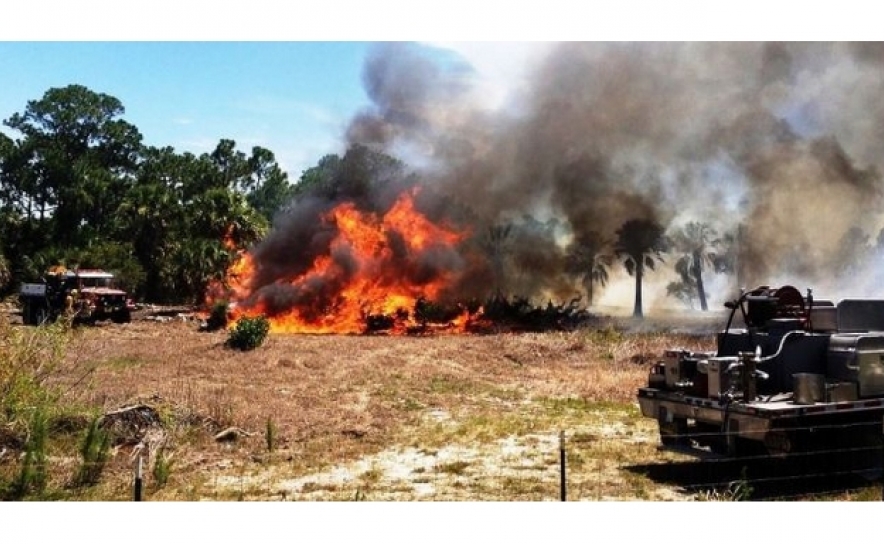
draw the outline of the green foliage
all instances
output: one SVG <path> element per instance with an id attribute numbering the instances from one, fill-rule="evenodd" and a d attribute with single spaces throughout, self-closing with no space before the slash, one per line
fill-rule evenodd
<path id="1" fill-rule="evenodd" d="M 47 234 L 49 239 L 64 247 L 85 247 L 99 233 L 106 233 L 113 229 L 114 212 L 127 192 L 130 178 L 127 174 L 134 170 L 142 136 L 135 127 L 119 118 L 125 111 L 120 101 L 112 96 L 94 92 L 81 85 L 70 85 L 62 88 L 51 88 L 38 100 L 29 101 L 23 113 L 17 113 L 4 122 L 7 126 L 21 134 L 10 154 L 15 157 L 9 175 L 10 182 L 17 190 L 17 205 L 24 208 L 23 216 L 38 223 L 37 228 Z M 36 218 L 29 217 L 28 208 L 37 211 Z"/>
<path id="2" fill-rule="evenodd" d="M 35 408 L 39 409 L 51 405 L 58 397 L 57 391 L 49 386 L 49 382 L 64 354 L 71 337 L 71 331 L 64 323 L 59 322 L 42 327 L 26 328 L 11 326 L 8 320 L 2 319 L 0 323 L 0 402 L 0 424 L 13 432 L 21 431 L 26 428 Z"/>
<path id="3" fill-rule="evenodd" d="M 648 219 L 632 219 L 627 221 L 617 230 L 614 251 L 616 257 L 622 259 L 623 264 L 629 274 L 635 277 L 635 302 L 633 315 L 639 318 L 643 316 L 642 299 L 642 281 L 645 269 L 654 270 L 655 262 L 662 261 L 662 253 L 669 249 L 670 242 L 665 235 L 665 230 L 663 226 L 655 221 Z"/>
<path id="4" fill-rule="evenodd" d="M 77 85 L 49 89 L 40 99 L 29 101 L 23 111 L 3 121 L 15 134 L 14 139 L 0 134 L 0 239 L 0 273 L 0 291 L 16 287 L 9 282 L 33 281 L 50 265 L 60 261 L 113 270 L 124 289 L 149 302 L 202 302 L 208 281 L 222 279 L 233 257 L 228 242 L 236 248 L 248 247 L 264 236 L 271 216 L 284 205 L 292 194 L 292 187 L 270 150 L 254 146 L 249 155 L 237 149 L 235 141 L 223 138 L 210 154 L 177 153 L 172 147 L 145 147 L 138 129 L 121 118 L 125 111 L 120 99 Z"/>
<path id="5" fill-rule="evenodd" d="M 111 443 L 110 434 L 100 426 L 100 418 L 96 417 L 91 422 L 83 438 L 80 446 L 81 464 L 73 482 L 74 487 L 95 485 L 99 481 L 109 457 Z"/>
<path id="6" fill-rule="evenodd" d="M 667 293 L 691 304 L 692 296 L 691 291 L 695 292 L 703 312 L 708 309 L 703 276 L 703 272 L 708 268 L 719 271 L 717 263 L 724 263 L 719 254 L 719 250 L 725 243 L 718 236 L 718 232 L 707 223 L 692 221 L 675 231 L 671 238 L 672 245 L 677 252 L 681 253 L 681 257 L 676 261 L 675 269 L 681 279 L 678 283 L 669 284 Z"/>
<path id="7" fill-rule="evenodd" d="M 3 249 L 0 245 L 0 292 L 4 292 L 11 278 L 10 270 L 8 261 L 3 253 Z"/>
<path id="8" fill-rule="evenodd" d="M 0 499 L 18 500 L 30 495 L 43 493 L 48 482 L 47 465 L 48 414 L 52 412 L 60 396 L 59 391 L 50 384 L 63 357 L 72 333 L 63 323 L 56 323 L 41 327 L 14 327 L 5 319 L 0 319 L 0 426 L 7 435 L 23 442 L 23 453 L 20 469 L 16 477 L 10 482 L 0 482 Z"/>
<path id="9" fill-rule="evenodd" d="M 410 175 L 403 162 L 390 155 L 376 151 L 364 145 L 357 144 L 349 147 L 343 157 L 336 155 L 327 155 L 321 158 L 317 165 L 304 171 L 298 182 L 292 189 L 295 197 L 312 196 L 331 200 L 344 196 L 357 199 L 383 187 L 408 184 Z"/>
<path id="10" fill-rule="evenodd" d="M 25 443 L 24 454 L 18 476 L 10 485 L 0 487 L 0 497 L 4 500 L 20 500 L 33 493 L 41 493 L 46 489 L 47 481 L 47 442 L 48 430 L 46 416 L 42 409 L 38 409 L 32 417 L 27 439 Z"/>
<path id="11" fill-rule="evenodd" d="M 157 489 L 164 487 L 168 482 L 171 473 L 172 467 L 174 463 L 170 455 L 166 454 L 165 448 L 160 448 L 157 452 L 152 471 L 154 482 Z"/>
<path id="12" fill-rule="evenodd" d="M 239 319 L 234 328 L 230 333 L 227 344 L 230 347 L 244 351 L 252 350 L 260 346 L 264 341 L 269 332 L 270 326 L 269 320 L 265 316 L 261 315 L 254 317 L 244 317 Z"/>
<path id="13" fill-rule="evenodd" d="M 115 286 L 126 291 L 131 294 L 135 294 L 142 285 L 145 279 L 145 272 L 138 260 L 133 255 L 133 248 L 131 242 L 107 241 L 102 241 L 93 244 L 84 249 L 73 252 L 63 260 L 73 266 L 78 266 L 82 268 L 100 268 L 114 273 Z"/>
<path id="14" fill-rule="evenodd" d="M 252 175 L 248 186 L 247 201 L 269 224 L 277 213 L 285 207 L 292 199 L 294 195 L 294 187 L 289 181 L 287 174 L 276 164 L 274 154 L 265 148 L 254 147 L 248 162 Z"/>
<path id="15" fill-rule="evenodd" d="M 602 238 L 599 233 L 592 231 L 579 237 L 568 247 L 566 255 L 566 268 L 568 272 L 577 276 L 582 281 L 588 297 L 587 306 L 591 306 L 593 302 L 593 288 L 596 283 L 605 288 L 609 279 L 609 270 L 613 261 L 613 256 L 607 253 L 610 242 Z"/>

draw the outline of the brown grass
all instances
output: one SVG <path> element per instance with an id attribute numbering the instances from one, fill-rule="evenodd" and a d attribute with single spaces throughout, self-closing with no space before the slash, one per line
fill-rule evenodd
<path id="1" fill-rule="evenodd" d="M 167 486 L 152 490 L 152 500 L 249 500 L 254 499 L 351 500 L 355 497 L 385 500 L 476 500 L 548 500 L 556 498 L 556 438 L 560 429 L 568 432 L 575 498 L 661 498 L 660 494 L 618 472 L 623 456 L 657 456 L 655 429 L 636 414 L 635 390 L 646 382 L 649 364 L 666 348 L 711 349 L 711 339 L 653 332 L 626 334 L 611 329 L 545 333 L 415 337 L 361 336 L 271 336 L 256 351 L 240 352 L 224 348 L 225 332 L 203 333 L 191 321 L 154 322 L 138 321 L 125 325 L 108 325 L 77 329 L 57 383 L 68 390 L 66 404 L 108 411 L 141 401 L 160 409 L 168 435 L 167 448 L 175 460 Z M 99 487 L 83 498 L 125 499 L 129 494 L 130 460 L 121 449 Z M 247 433 L 234 443 L 217 443 L 212 434 L 232 425 Z M 344 467 L 355 477 L 339 481 L 321 475 Z M 275 429 L 274 450 L 269 452 L 264 434 L 269 420 Z M 390 455 L 411 455 L 412 466 Z M 85 369 L 92 369 L 87 380 L 81 381 Z M 395 471 L 412 473 L 409 481 Z"/>

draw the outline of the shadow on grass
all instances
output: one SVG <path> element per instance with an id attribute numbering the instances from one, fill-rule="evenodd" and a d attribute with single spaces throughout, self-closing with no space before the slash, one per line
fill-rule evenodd
<path id="1" fill-rule="evenodd" d="M 735 459 L 699 452 L 693 460 L 631 465 L 623 469 L 644 476 L 659 484 L 679 487 L 686 495 L 732 497 L 737 489 L 741 500 L 760 501 L 841 500 L 847 495 L 857 497 L 861 500 L 881 500 L 880 481 L 882 470 L 880 447 L 862 450 L 798 453 L 781 456 L 760 455 Z"/>

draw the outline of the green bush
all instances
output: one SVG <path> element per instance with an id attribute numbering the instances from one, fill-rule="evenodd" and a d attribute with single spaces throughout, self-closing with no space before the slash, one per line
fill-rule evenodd
<path id="1" fill-rule="evenodd" d="M 268 320 L 264 315 L 254 317 L 244 317 L 239 319 L 234 327 L 231 331 L 227 343 L 230 347 L 245 351 L 255 349 L 263 343 L 270 329 L 270 324 Z"/>

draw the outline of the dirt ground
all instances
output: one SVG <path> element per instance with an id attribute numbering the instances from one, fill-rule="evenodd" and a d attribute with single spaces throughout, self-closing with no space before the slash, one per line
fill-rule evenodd
<path id="1" fill-rule="evenodd" d="M 226 331 L 200 332 L 200 321 L 188 311 L 167 310 L 137 313 L 132 323 L 76 328 L 64 363 L 53 380 L 65 390 L 65 403 L 107 413 L 139 404 L 157 412 L 159 421 L 135 430 L 137 440 L 119 442 L 101 485 L 85 499 L 124 500 L 131 496 L 132 468 L 141 454 L 149 501 L 295 500 L 300 501 L 541 501 L 561 499 L 561 451 L 565 451 L 568 500 L 694 500 L 691 492 L 650 480 L 635 467 L 678 457 L 657 447 L 656 424 L 639 415 L 634 393 L 647 379 L 648 366 L 666 348 L 710 349 L 711 337 L 700 333 L 714 321 L 708 318 L 665 330 L 651 320 L 564 332 L 410 336 L 362 335 L 343 336 L 271 335 L 256 351 L 242 352 L 225 347 Z M 159 482 L 158 459 L 167 470 L 167 481 Z"/>

